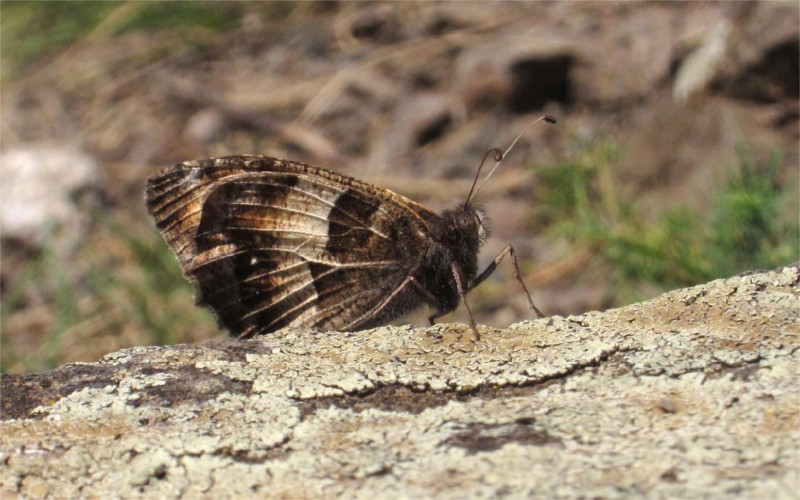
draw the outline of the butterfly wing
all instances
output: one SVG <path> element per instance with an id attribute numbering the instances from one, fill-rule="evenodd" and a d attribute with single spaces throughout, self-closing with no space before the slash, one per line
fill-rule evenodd
<path id="1" fill-rule="evenodd" d="M 429 247 L 430 225 L 438 215 L 389 190 L 307 165 L 260 156 L 237 156 L 181 163 L 149 179 L 146 193 L 148 209 L 180 262 L 184 275 L 195 285 L 198 303 L 212 307 L 223 325 L 236 334 L 247 337 L 289 326 L 311 326 L 326 329 L 356 329 L 383 323 L 403 313 L 425 300 L 413 286 L 407 286 L 406 278 L 419 267 Z"/>

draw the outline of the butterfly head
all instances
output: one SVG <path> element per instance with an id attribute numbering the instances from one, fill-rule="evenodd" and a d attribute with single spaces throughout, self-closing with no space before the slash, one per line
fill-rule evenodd
<path id="1" fill-rule="evenodd" d="M 459 206 L 451 210 L 443 211 L 442 216 L 445 221 L 448 228 L 448 232 L 455 237 L 456 241 L 460 241 L 465 243 L 470 247 L 475 250 L 482 246 L 488 238 L 490 234 L 490 222 L 486 211 L 482 206 L 475 204 L 469 204 L 465 206 Z"/>

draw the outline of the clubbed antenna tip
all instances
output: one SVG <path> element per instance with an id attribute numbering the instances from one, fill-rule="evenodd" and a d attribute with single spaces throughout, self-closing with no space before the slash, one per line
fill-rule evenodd
<path id="1" fill-rule="evenodd" d="M 551 124 L 557 123 L 557 119 L 551 115 L 542 115 L 529 123 L 516 137 L 505 151 L 501 153 L 499 149 L 492 149 L 487 152 L 477 171 L 471 188 L 465 201 L 464 205 L 465 209 L 471 201 L 485 184 L 499 166 L 504 158 L 506 157 L 529 127 L 540 121 L 544 121 Z M 481 184 L 476 187 L 477 181 L 484 163 L 488 157 L 492 152 L 497 163 L 486 176 Z"/>

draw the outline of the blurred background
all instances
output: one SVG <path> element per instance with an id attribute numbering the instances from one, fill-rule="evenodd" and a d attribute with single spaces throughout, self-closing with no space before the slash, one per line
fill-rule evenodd
<path id="1" fill-rule="evenodd" d="M 310 163 L 388 187 L 438 211 L 463 202 L 477 166 L 488 148 L 505 148 L 530 120 L 545 112 L 559 118 L 559 124 L 531 127 L 478 198 L 493 219 L 493 232 L 480 257 L 484 266 L 509 242 L 517 249 L 524 278 L 538 306 L 547 314 L 565 315 L 620 306 L 669 290 L 751 270 L 775 268 L 798 260 L 799 10 L 797 2 L 717 2 L 386 3 L 4 2 L 0 3 L 1 82 L 0 273 L 2 292 L 0 369 L 7 373 L 40 371 L 73 361 L 91 361 L 126 346 L 196 342 L 225 336 L 208 311 L 195 308 L 190 286 L 146 213 L 143 201 L 144 180 L 164 167 L 184 160 L 241 153 L 265 154 Z M 533 317 L 507 263 L 469 297 L 478 322 L 498 327 Z M 466 321 L 463 307 L 442 321 Z M 424 311 L 402 321 L 426 324 Z"/>

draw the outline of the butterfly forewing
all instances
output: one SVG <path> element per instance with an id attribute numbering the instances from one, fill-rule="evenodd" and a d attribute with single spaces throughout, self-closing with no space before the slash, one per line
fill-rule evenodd
<path id="1" fill-rule="evenodd" d="M 181 163 L 148 180 L 147 205 L 169 246 L 177 255 L 184 273 L 196 286 L 198 302 L 214 308 L 221 323 L 237 335 L 246 336 L 273 331 L 286 326 L 313 326 L 329 329 L 353 329 L 383 323 L 408 309 L 385 303 L 389 297 L 401 303 L 421 303 L 417 290 L 410 286 L 392 295 L 421 264 L 428 247 L 429 223 L 438 216 L 405 197 L 379 187 L 302 164 L 265 157 L 241 156 Z"/>

